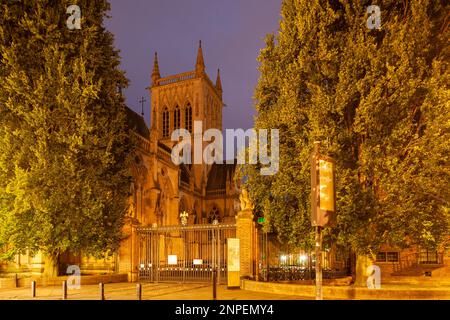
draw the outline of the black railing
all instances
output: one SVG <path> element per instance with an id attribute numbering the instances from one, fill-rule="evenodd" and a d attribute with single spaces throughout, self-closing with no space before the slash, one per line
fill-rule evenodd
<path id="1" fill-rule="evenodd" d="M 268 274 L 266 269 L 262 269 L 260 274 L 260 278 L 265 281 L 273 282 L 284 281 L 294 281 L 315 280 L 315 269 L 308 268 L 304 267 L 290 266 L 288 267 L 270 267 Z M 323 279 L 334 279 L 341 278 L 345 277 L 349 275 L 347 270 L 338 270 L 324 269 L 322 272 Z"/>

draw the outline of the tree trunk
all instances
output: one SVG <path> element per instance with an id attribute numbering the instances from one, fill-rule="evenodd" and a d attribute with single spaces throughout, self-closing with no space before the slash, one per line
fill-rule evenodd
<path id="1" fill-rule="evenodd" d="M 59 255 L 46 255 L 45 258 L 44 272 L 43 275 L 46 278 L 53 278 L 58 276 L 59 266 Z"/>
<path id="2" fill-rule="evenodd" d="M 355 286 L 367 287 L 367 279 L 368 277 L 367 272 L 367 268 L 371 265 L 373 264 L 373 257 L 372 257 L 368 255 L 357 255 L 356 260 L 356 271 Z"/>

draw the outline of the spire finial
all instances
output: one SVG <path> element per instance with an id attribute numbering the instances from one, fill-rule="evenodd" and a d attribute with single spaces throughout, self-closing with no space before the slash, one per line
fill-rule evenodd
<path id="1" fill-rule="evenodd" d="M 154 59 L 154 63 L 152 75 L 152 84 L 153 86 L 156 85 L 157 80 L 161 78 L 159 68 L 157 52 L 155 52 Z"/>
<path id="2" fill-rule="evenodd" d="M 222 98 L 222 93 L 223 93 L 220 74 L 220 69 L 218 69 L 217 72 L 216 85 L 216 89 L 219 94 L 220 98 Z"/>
<path id="3" fill-rule="evenodd" d="M 200 39 L 199 44 L 199 46 L 198 51 L 196 65 L 196 72 L 197 76 L 204 74 L 205 70 L 204 57 L 203 59 L 202 43 Z"/>

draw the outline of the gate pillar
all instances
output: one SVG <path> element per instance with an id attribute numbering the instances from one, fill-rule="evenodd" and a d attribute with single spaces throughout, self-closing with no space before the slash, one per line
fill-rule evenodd
<path id="1" fill-rule="evenodd" d="M 137 281 L 138 277 L 139 257 L 138 258 L 139 245 L 139 241 L 136 230 L 137 224 L 137 220 L 128 217 L 122 231 L 126 234 L 126 237 L 121 243 L 118 254 L 118 272 L 123 273 L 128 275 L 128 281 L 131 282 Z"/>
<path id="2" fill-rule="evenodd" d="M 255 227 L 253 219 L 253 214 L 251 209 L 246 209 L 238 212 L 236 216 L 236 236 L 240 241 L 240 278 L 253 278 L 254 276 L 254 249 L 254 229 Z"/>

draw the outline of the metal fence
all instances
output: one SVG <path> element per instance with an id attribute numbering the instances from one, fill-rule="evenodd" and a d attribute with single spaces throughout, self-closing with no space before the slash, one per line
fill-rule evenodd
<path id="1" fill-rule="evenodd" d="M 138 229 L 139 249 L 139 279 L 144 281 L 157 282 L 204 282 L 211 281 L 215 267 L 217 271 L 218 283 L 226 283 L 227 277 L 227 239 L 236 237 L 236 225 L 222 224 L 213 225 L 174 226 Z"/>
<path id="2" fill-rule="evenodd" d="M 278 242 L 276 234 L 269 234 L 260 231 L 258 235 L 259 256 L 258 277 L 259 280 L 272 282 L 283 281 L 307 281 L 315 279 L 315 264 L 316 260 L 315 253 L 310 250 L 308 251 L 303 249 L 284 246 Z M 327 252 L 322 252 L 322 273 L 323 279 L 333 279 L 346 277 L 351 274 L 350 262 L 346 257 L 347 253 L 339 252 L 339 255 L 334 254 L 333 256 Z"/>

